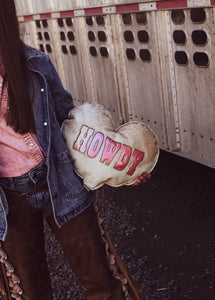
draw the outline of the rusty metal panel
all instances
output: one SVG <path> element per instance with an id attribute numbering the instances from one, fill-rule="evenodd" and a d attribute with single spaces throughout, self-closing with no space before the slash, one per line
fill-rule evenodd
<path id="1" fill-rule="evenodd" d="M 174 67 L 176 83 L 179 124 L 181 152 L 197 158 L 215 164 L 215 106 L 214 97 L 215 93 L 214 78 L 214 33 L 214 21 L 213 8 L 193 8 L 186 10 L 178 10 L 172 11 L 170 15 L 171 21 L 171 27 Z"/>

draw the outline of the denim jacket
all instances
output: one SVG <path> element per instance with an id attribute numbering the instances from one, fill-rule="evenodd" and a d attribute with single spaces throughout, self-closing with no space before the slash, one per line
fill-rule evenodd
<path id="1" fill-rule="evenodd" d="M 92 192 L 87 192 L 84 188 L 81 180 L 74 172 L 69 153 L 61 134 L 61 124 L 67 117 L 69 110 L 74 107 L 71 95 L 63 87 L 55 68 L 47 55 L 37 50 L 26 47 L 26 55 L 32 75 L 34 85 L 34 97 L 33 108 L 37 135 L 42 147 L 46 154 L 47 158 L 46 162 L 48 171 L 47 174 L 47 181 L 55 220 L 60 228 L 65 222 L 79 214 L 89 206 L 93 200 Z M 5 240 L 7 232 L 7 215 L 9 210 L 6 197 L 1 187 L 0 189 L 0 240 Z M 33 90 L 28 89 L 31 95 Z"/>

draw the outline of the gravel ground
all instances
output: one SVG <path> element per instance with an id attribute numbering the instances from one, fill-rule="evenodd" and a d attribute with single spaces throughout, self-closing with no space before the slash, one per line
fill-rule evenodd
<path id="1" fill-rule="evenodd" d="M 152 174 L 152 179 L 138 187 L 129 187 L 113 188 L 106 186 L 98 190 L 101 212 L 105 226 L 118 253 L 125 265 L 131 276 L 136 282 L 143 300 L 215 300 L 215 241 L 214 237 L 215 225 L 215 170 L 199 164 L 165 152 L 161 151 L 159 162 Z M 47 236 L 48 256 L 54 291 L 54 299 L 58 300 L 69 299 L 78 300 L 84 299 L 83 290 L 73 275 L 68 262 L 59 249 L 50 232 L 46 229 Z"/>
<path id="2" fill-rule="evenodd" d="M 143 300 L 215 300 L 215 241 L 214 237 L 215 225 L 215 170 L 165 152 L 161 152 L 159 162 L 152 174 L 152 179 L 138 187 L 129 187 L 113 188 L 106 186 L 98 190 L 101 212 L 106 228 L 119 255 L 131 276 L 136 282 Z M 83 289 L 71 269 L 70 264 L 57 243 L 46 223 L 45 229 L 47 256 L 55 300 L 80 300 L 85 299 Z"/>

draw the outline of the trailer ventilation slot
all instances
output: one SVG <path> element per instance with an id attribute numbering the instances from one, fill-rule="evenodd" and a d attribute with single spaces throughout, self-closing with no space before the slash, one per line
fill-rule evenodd
<path id="1" fill-rule="evenodd" d="M 40 47 L 40 51 L 45 52 L 45 50 L 43 44 L 40 44 L 39 47 Z"/>
<path id="2" fill-rule="evenodd" d="M 104 25 L 105 25 L 104 17 L 102 16 L 96 16 L 96 21 L 97 25 L 101 25 L 99 26 Z"/>
<path id="3" fill-rule="evenodd" d="M 132 43 L 134 41 L 134 37 L 132 31 L 128 30 L 124 32 L 124 38 L 127 43 Z"/>
<path id="4" fill-rule="evenodd" d="M 72 19 L 70 18 L 66 18 L 66 25 L 69 27 L 73 26 Z"/>
<path id="5" fill-rule="evenodd" d="M 136 59 L 136 55 L 134 49 L 130 48 L 127 48 L 126 51 L 126 55 L 129 60 L 135 60 Z"/>
<path id="6" fill-rule="evenodd" d="M 50 37 L 48 32 L 44 32 L 44 36 L 45 40 L 50 40 Z"/>
<path id="7" fill-rule="evenodd" d="M 41 25 L 39 20 L 36 20 L 36 23 L 35 21 L 37 28 L 41 28 Z"/>
<path id="8" fill-rule="evenodd" d="M 48 23 L 47 20 L 42 20 L 42 24 L 44 28 L 47 28 L 48 27 Z"/>
<path id="9" fill-rule="evenodd" d="M 70 52 L 72 55 L 76 55 L 77 53 L 76 47 L 74 45 L 70 45 Z"/>
<path id="10" fill-rule="evenodd" d="M 107 58 L 109 56 L 108 49 L 105 47 L 100 47 L 100 52 L 101 56 Z"/>
<path id="11" fill-rule="evenodd" d="M 68 54 L 68 51 L 66 46 L 64 45 L 62 45 L 61 50 L 62 48 L 62 52 L 65 54 Z"/>
<path id="12" fill-rule="evenodd" d="M 98 37 L 99 41 L 104 42 L 108 41 L 107 40 L 107 39 L 106 35 L 104 31 L 98 31 Z"/>
<path id="13" fill-rule="evenodd" d="M 206 20 L 206 14 L 204 9 L 202 8 L 193 8 L 192 10 L 191 8 L 190 17 L 193 23 L 204 23 Z"/>
<path id="14" fill-rule="evenodd" d="M 75 39 L 74 33 L 71 31 L 70 30 L 67 34 L 67 38 L 68 36 L 69 41 L 74 41 Z"/>
<path id="15" fill-rule="evenodd" d="M 131 14 L 122 14 L 122 18 L 124 25 L 131 25 L 132 23 L 132 19 Z"/>
<path id="16" fill-rule="evenodd" d="M 207 67 L 209 66 L 209 62 L 208 55 L 206 53 L 202 52 L 195 52 L 193 56 L 194 63 L 198 66 L 201 67 Z"/>
<path id="17" fill-rule="evenodd" d="M 88 34 L 88 39 L 93 42 L 95 41 L 95 35 L 93 31 L 89 31 Z"/>
<path id="18" fill-rule="evenodd" d="M 142 61 L 146 62 L 150 62 L 151 60 L 151 55 L 149 50 L 147 49 L 141 49 L 140 52 L 140 57 Z"/>
<path id="19" fill-rule="evenodd" d="M 92 26 L 93 25 L 93 21 L 92 16 L 87 16 L 86 19 L 86 23 L 88 26 Z"/>
<path id="20" fill-rule="evenodd" d="M 49 53 L 53 52 L 52 51 L 52 49 L 50 45 L 48 43 L 46 46 L 46 51 Z"/>
<path id="21" fill-rule="evenodd" d="M 62 31 L 60 33 L 60 37 L 62 41 L 65 41 L 66 39 L 65 33 Z"/>
<path id="22" fill-rule="evenodd" d="M 149 41 L 149 36 L 147 31 L 143 30 L 139 31 L 138 32 L 138 39 L 140 43 L 148 43 Z"/>
<path id="23" fill-rule="evenodd" d="M 173 33 L 173 39 L 176 44 L 185 44 L 186 40 L 186 36 L 183 30 L 175 30 Z"/>
<path id="24" fill-rule="evenodd" d="M 175 54 L 175 59 L 177 64 L 182 65 L 187 65 L 188 63 L 188 58 L 186 52 L 182 51 L 176 51 Z"/>
<path id="25" fill-rule="evenodd" d="M 136 20 L 138 24 L 146 24 L 147 23 L 147 19 L 146 12 L 140 12 L 136 13 Z"/>
<path id="26" fill-rule="evenodd" d="M 43 40 L 42 34 L 43 33 L 39 32 L 37 33 L 38 37 L 39 40 Z"/>
<path id="27" fill-rule="evenodd" d="M 172 10 L 171 15 L 172 20 L 176 25 L 183 24 L 185 20 L 185 15 L 183 10 L 181 9 L 177 9 L 179 10 Z"/>
<path id="28" fill-rule="evenodd" d="M 57 19 L 57 20 L 59 27 L 63 27 L 64 25 L 63 19 L 61 18 Z"/>
<path id="29" fill-rule="evenodd" d="M 192 32 L 192 40 L 194 44 L 199 45 L 205 45 L 207 42 L 207 33 L 206 35 L 205 31 L 201 30 L 196 30 Z"/>
<path id="30" fill-rule="evenodd" d="M 90 54 L 94 57 L 98 56 L 97 55 L 97 51 L 95 47 L 93 46 L 92 46 L 88 49 L 90 50 Z"/>

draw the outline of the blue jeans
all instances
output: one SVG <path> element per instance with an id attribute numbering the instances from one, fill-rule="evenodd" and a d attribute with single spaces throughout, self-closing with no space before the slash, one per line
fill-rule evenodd
<path id="1" fill-rule="evenodd" d="M 57 225 L 51 212 L 51 203 L 49 197 L 48 191 L 43 191 L 26 198 L 25 196 L 21 197 L 18 193 L 14 193 L 7 189 L 14 189 L 25 193 L 37 189 L 46 183 L 46 166 L 43 165 L 22 176 L 14 178 L 0 178 L 0 184 L 5 190 L 9 207 L 9 212 L 7 217 L 8 223 L 8 230 L 6 239 L 2 244 L 2 248 L 7 254 L 9 262 L 14 268 L 13 272 L 21 278 L 20 286 L 19 287 L 23 292 L 24 299 L 38 300 L 52 300 L 51 284 L 46 261 L 46 255 L 44 247 L 44 235 L 42 213 L 46 215 L 46 219 L 56 238 L 63 248 L 64 252 L 71 262 L 73 270 L 84 287 L 87 299 L 101 299 L 124 300 L 124 296 L 121 281 L 115 278 L 110 271 L 107 256 L 109 252 L 105 253 L 105 249 L 104 238 L 107 247 L 111 248 L 104 236 L 102 240 L 100 228 L 98 224 L 96 211 L 92 204 L 83 212 L 68 221 L 60 228 Z M 8 285 L 8 279 L 5 275 L 2 281 L 5 282 L 4 286 Z M 7 273 L 11 284 L 13 276 Z M 8 264 L 3 266 L 7 271 Z M 1 273 L 6 275 L 0 271 L 0 282 L 1 280 Z"/>
<path id="2" fill-rule="evenodd" d="M 11 189 L 14 189 L 25 193 L 38 189 L 38 188 L 46 183 L 47 167 L 45 164 L 42 165 L 33 169 L 29 172 L 21 176 L 17 177 L 4 178 L 0 178 L 0 186 Z M 49 195 L 48 188 L 47 190 L 37 193 L 28 197 L 29 202 L 32 207 L 38 210 L 42 210 L 43 214 L 44 218 L 45 217 L 49 216 L 52 212 L 52 208 L 51 201 Z"/>

